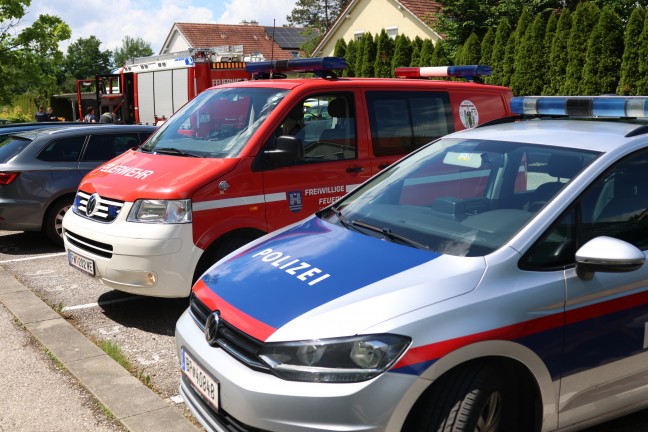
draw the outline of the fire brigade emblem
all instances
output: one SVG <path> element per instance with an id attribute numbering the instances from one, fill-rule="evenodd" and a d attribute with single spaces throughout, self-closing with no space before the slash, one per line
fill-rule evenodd
<path id="1" fill-rule="evenodd" d="M 288 195 L 289 207 L 292 212 L 297 212 L 301 211 L 302 207 L 302 193 L 299 191 L 291 191 L 293 192 L 288 192 Z"/>

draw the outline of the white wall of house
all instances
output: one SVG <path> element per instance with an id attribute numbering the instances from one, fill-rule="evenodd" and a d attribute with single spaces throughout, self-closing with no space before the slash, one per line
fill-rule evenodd
<path id="1" fill-rule="evenodd" d="M 404 34 L 412 39 L 417 36 L 426 39 L 431 39 L 435 44 L 439 36 L 412 14 L 393 0 L 359 0 L 352 3 L 344 16 L 336 24 L 330 33 L 326 35 L 325 39 L 312 56 L 332 56 L 334 52 L 336 41 L 342 38 L 347 42 L 358 39 L 365 31 L 373 35 L 379 34 L 384 28 L 390 34 L 399 35 Z"/>

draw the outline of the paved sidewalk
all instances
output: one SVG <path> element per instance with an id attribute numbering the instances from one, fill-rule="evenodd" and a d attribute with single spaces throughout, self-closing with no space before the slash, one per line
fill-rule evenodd
<path id="1" fill-rule="evenodd" d="M 158 432 L 162 431 L 195 432 L 199 430 L 176 409 L 171 406 L 117 363 L 41 300 L 33 293 L 0 267 L 0 302 L 35 339 L 49 352 L 130 432 Z M 16 373 L 27 373 L 30 381 L 37 381 L 33 393 L 24 397 L 12 397 L 8 395 L 7 387 L 21 391 L 22 384 L 11 385 L 13 378 L 4 361 L 0 374 L 5 389 L 0 397 L 0 430 L 49 431 L 63 431 L 86 430 L 109 431 L 111 426 L 109 421 L 97 423 L 96 415 L 92 418 L 91 408 L 73 385 L 65 382 L 65 376 L 56 371 L 46 358 L 41 361 L 34 357 L 41 354 L 36 346 L 20 342 L 21 329 L 9 322 L 10 316 L 0 307 L 0 327 L 3 335 L 2 350 L 20 365 L 27 364 L 27 371 Z M 88 428 L 75 424 L 77 413 L 86 413 Z M 58 427 L 51 421 L 52 415 L 63 421 L 63 427 Z M 18 424 L 38 420 L 44 424 Z M 39 412 L 44 402 L 48 412 Z M 19 341 L 6 348 L 8 341 Z M 5 336 L 6 330 L 12 338 Z"/>

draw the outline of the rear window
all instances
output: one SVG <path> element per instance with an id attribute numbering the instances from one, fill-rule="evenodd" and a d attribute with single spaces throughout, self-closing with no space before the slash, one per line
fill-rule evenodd
<path id="1" fill-rule="evenodd" d="M 0 138 L 0 163 L 6 163 L 8 162 L 17 155 L 31 143 L 31 140 L 12 136 L 10 136 L 3 139 Z"/>

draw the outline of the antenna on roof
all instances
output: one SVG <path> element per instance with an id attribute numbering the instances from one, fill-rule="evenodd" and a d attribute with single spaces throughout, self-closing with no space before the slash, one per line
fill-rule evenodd
<path id="1" fill-rule="evenodd" d="M 275 60 L 274 59 L 274 51 L 275 39 L 275 35 L 276 19 L 273 19 L 273 28 L 272 35 L 271 54 L 271 61 Z M 271 73 L 271 79 L 272 77 L 272 71 Z"/>

